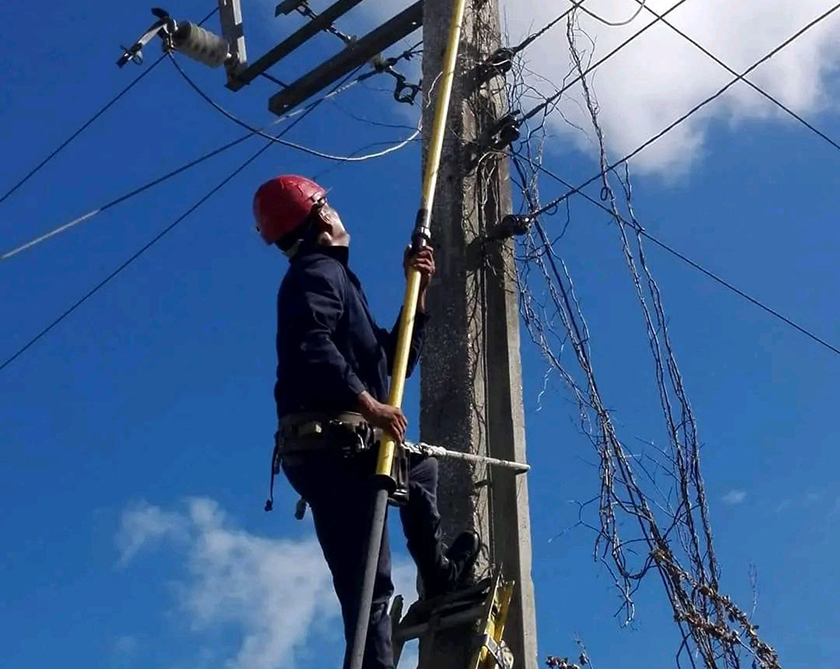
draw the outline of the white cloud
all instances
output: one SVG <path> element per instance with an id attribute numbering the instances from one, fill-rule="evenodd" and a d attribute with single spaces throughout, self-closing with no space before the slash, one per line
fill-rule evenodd
<path id="1" fill-rule="evenodd" d="M 119 564 L 123 566 L 133 559 L 142 548 L 159 542 L 168 537 L 175 538 L 181 536 L 186 528 L 186 520 L 180 514 L 164 511 L 157 507 L 141 502 L 131 507 L 123 514 L 121 527 L 116 539 L 117 546 L 120 553 Z"/>
<path id="2" fill-rule="evenodd" d="M 187 576 L 179 588 L 180 605 L 186 613 L 193 629 L 199 632 L 228 625 L 242 633 L 239 651 L 225 663 L 227 669 L 291 669 L 294 665 L 294 658 L 304 647 L 313 628 L 322 631 L 338 618 L 338 607 L 333 591 L 330 577 L 317 542 L 313 539 L 298 541 L 263 538 L 236 528 L 214 502 L 208 499 L 189 500 L 186 512 L 173 512 L 147 505 L 130 508 L 124 513 L 117 543 L 121 553 L 120 562 L 124 565 L 149 544 L 174 537 L 176 527 L 182 540 L 174 544 L 184 558 Z"/>
<path id="3" fill-rule="evenodd" d="M 728 492 L 722 497 L 722 501 L 726 504 L 734 506 L 743 503 L 747 497 L 747 493 L 743 490 L 733 489 Z"/>
<path id="4" fill-rule="evenodd" d="M 734 78 L 665 24 L 658 23 L 596 70 L 595 89 L 602 109 L 601 120 L 614 157 L 624 156 Z M 734 4 L 726 0 L 689 0 L 665 18 L 740 73 L 827 9 L 822 0 L 801 0 L 795 4 L 782 0 L 747 0 Z M 840 45 L 835 38 L 840 21 L 840 16 L 827 19 L 750 75 L 750 79 L 799 113 L 813 115 L 830 104 L 825 90 L 827 74 L 838 65 Z M 790 118 L 746 85 L 740 82 L 719 100 L 640 154 L 633 162 L 641 170 L 673 176 L 689 168 L 702 155 L 708 127 L 714 119 L 737 124 L 748 120 Z M 563 25 L 556 26 L 550 34 L 534 43 L 525 53 L 529 64 L 536 72 L 558 83 L 571 68 Z M 557 16 L 563 4 L 538 0 L 505 0 L 507 22 L 512 43 Z M 603 56 L 655 18 L 644 11 L 630 26 L 614 28 L 603 25 L 583 14 L 580 25 L 596 42 L 595 59 Z M 634 0 L 587 0 L 586 7 L 606 18 L 617 20 L 629 17 L 638 6 Z M 572 88 L 560 109 L 572 122 L 588 127 L 581 109 L 579 85 Z M 591 145 L 555 115 L 553 130 L 588 151 Z M 648 5 L 660 15 L 676 4 L 676 0 L 648 0 Z"/>
<path id="5" fill-rule="evenodd" d="M 613 160 L 625 156 L 730 81 L 733 76 L 661 21 L 596 69 L 594 88 L 601 107 L 600 117 Z M 824 0 L 744 0 L 736 4 L 728 0 L 688 0 L 665 18 L 739 73 L 750 66 L 828 9 Z M 749 75 L 749 79 L 797 112 L 819 123 L 813 116 L 831 105 L 826 79 L 840 63 L 840 42 L 836 41 L 840 11 L 812 29 Z M 719 99 L 643 151 L 632 161 L 636 171 L 660 174 L 672 180 L 686 173 L 704 154 L 709 128 L 713 122 L 722 122 L 735 131 L 748 121 L 767 120 L 797 123 L 744 83 L 738 83 Z M 536 74 L 559 85 L 572 68 L 563 21 L 524 51 L 527 64 Z M 558 16 L 571 3 L 540 0 L 501 0 L 504 24 L 512 45 Z M 581 12 L 580 25 L 596 42 L 596 60 L 656 19 L 644 10 L 629 26 L 609 28 Z M 558 113 L 550 116 L 550 148 L 559 153 L 572 147 L 592 153 L 593 141 L 567 125 Z M 586 0 L 586 8 L 613 22 L 629 18 L 638 7 L 636 0 Z M 576 125 L 591 128 L 584 112 L 578 83 L 567 92 L 558 110 Z M 372 0 L 364 5 L 371 23 L 384 20 L 409 4 L 411 0 Z M 651 9 L 662 15 L 678 0 L 646 0 Z M 529 83 L 548 91 L 535 75 Z M 530 109 L 534 101 L 520 101 L 523 110 Z M 580 38 L 579 46 L 586 46 L 586 39 Z"/>
<path id="6" fill-rule="evenodd" d="M 343 643 L 338 603 L 320 547 L 314 538 L 298 541 L 260 537 L 238 528 L 212 499 L 198 498 L 189 500 L 184 511 L 170 511 L 144 503 L 125 509 L 117 539 L 120 566 L 125 567 L 144 550 L 169 541 L 179 562 L 172 565 L 172 572 L 187 574 L 177 585 L 178 603 L 194 632 L 216 631 L 222 627 L 239 632 L 241 639 L 237 653 L 229 658 L 218 657 L 221 650 L 206 644 L 196 651 L 196 662 L 204 667 L 203 657 L 213 657 L 213 664 L 231 669 L 291 669 L 307 655 L 308 645 L 329 637 L 331 643 Z M 392 571 L 397 593 L 403 593 L 409 604 L 415 591 L 415 572 L 412 562 L 396 560 Z M 408 652 L 399 667 L 410 669 L 416 668 L 416 656 Z M 161 575 L 171 582 L 173 573 Z"/>

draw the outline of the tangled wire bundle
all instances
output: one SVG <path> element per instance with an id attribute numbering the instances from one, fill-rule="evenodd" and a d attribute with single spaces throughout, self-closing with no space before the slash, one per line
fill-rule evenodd
<path id="1" fill-rule="evenodd" d="M 566 197 L 566 226 L 552 239 L 541 217 L 534 218 L 516 253 L 521 315 L 532 341 L 537 345 L 551 369 L 557 371 L 576 399 L 581 427 L 599 454 L 600 494 L 580 507 L 579 525 L 596 532 L 595 556 L 610 573 L 620 594 L 624 620 L 629 623 L 635 615 L 634 596 L 645 576 L 658 573 L 682 636 L 676 656 L 677 665 L 738 668 L 746 657 L 756 669 L 779 669 L 777 653 L 759 638 L 756 625 L 730 598 L 720 593 L 720 569 L 715 551 L 704 483 L 701 472 L 698 427 L 675 355 L 661 292 L 653 275 L 643 246 L 643 228 L 635 216 L 629 166 L 619 173 L 608 162 L 605 137 L 598 119 L 599 109 L 587 74 L 594 44 L 588 55 L 577 44 L 582 34 L 574 8 L 565 19 L 572 67 L 565 78 L 580 82 L 582 100 L 595 135 L 599 155 L 601 196 L 599 201 L 581 193 L 610 214 L 644 322 L 669 445 L 639 459 L 628 451 L 618 434 L 598 384 L 590 348 L 591 336 L 568 268 L 557 245 L 572 217 Z M 559 112 L 560 96 L 539 93 L 546 80 L 531 84 L 535 76 L 518 55 L 508 89 L 511 109 L 541 99 L 542 110 L 523 125 L 523 138 L 510 153 L 524 213 L 540 211 L 540 174 L 551 174 L 542 165 L 548 115 Z M 654 473 L 665 471 L 672 482 L 668 491 L 662 490 Z M 549 667 L 576 667 L 564 658 L 549 657 Z M 562 349 L 571 347 L 578 369 L 569 368 Z M 598 523 L 586 521 L 586 509 L 597 503 Z M 628 535 L 628 526 L 638 530 Z M 645 544 L 645 552 L 634 550 Z M 543 215 L 556 213 L 558 206 Z"/>

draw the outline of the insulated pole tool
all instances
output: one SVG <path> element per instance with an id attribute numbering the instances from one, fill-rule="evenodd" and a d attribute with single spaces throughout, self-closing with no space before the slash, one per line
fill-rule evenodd
<path id="1" fill-rule="evenodd" d="M 354 636 L 349 650 L 349 669 L 361 669 L 367 637 L 375 577 L 386 517 L 389 494 L 395 489 L 395 482 L 391 475 L 397 444 L 392 434 L 382 434 L 373 484 L 374 491 L 371 530 L 365 553 L 364 569 Z M 417 249 L 427 245 L 431 238 L 431 217 L 447 119 L 466 4 L 466 0 L 454 0 L 452 17 L 439 87 L 434 123 L 429 145 L 421 200 L 412 237 L 413 248 Z M 419 272 L 409 269 L 390 387 L 389 404 L 398 408 L 402 402 L 421 279 Z"/>

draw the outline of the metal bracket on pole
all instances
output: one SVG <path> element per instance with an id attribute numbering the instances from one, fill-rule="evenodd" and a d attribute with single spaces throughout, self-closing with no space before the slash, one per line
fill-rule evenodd
<path id="1" fill-rule="evenodd" d="M 320 15 L 311 9 L 307 0 L 284 0 L 275 8 L 275 17 L 282 15 L 287 15 L 295 11 L 312 21 L 318 19 Z M 338 30 L 334 24 L 330 23 L 321 29 L 339 38 L 345 45 L 349 45 L 356 39 L 354 36 L 348 35 Z"/>
<path id="2" fill-rule="evenodd" d="M 227 40 L 231 57 L 229 61 L 225 64 L 229 83 L 232 79 L 247 66 L 247 56 L 243 24 L 243 20 L 240 0 L 218 0 L 222 35 Z"/>
<path id="3" fill-rule="evenodd" d="M 257 77 L 332 24 L 335 20 L 348 12 L 363 1 L 361 0 L 338 0 L 329 7 L 319 14 L 316 19 L 311 20 L 240 72 L 238 76 L 227 84 L 228 89 L 237 91 L 249 84 Z M 302 3 L 292 0 L 280 4 L 277 9 L 281 14 L 293 11 Z"/>
<path id="4" fill-rule="evenodd" d="M 392 45 L 418 29 L 422 24 L 422 0 L 417 1 L 389 21 L 354 42 L 342 51 L 294 82 L 287 88 L 270 98 L 269 109 L 277 115 L 282 115 L 308 98 L 370 60 L 384 49 Z M 317 19 L 310 22 L 310 26 L 321 20 L 328 12 L 324 12 Z"/>

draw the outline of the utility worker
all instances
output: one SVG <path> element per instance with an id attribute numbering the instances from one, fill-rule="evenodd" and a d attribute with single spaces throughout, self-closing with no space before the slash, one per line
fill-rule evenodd
<path id="1" fill-rule="evenodd" d="M 375 468 L 374 428 L 388 432 L 402 443 L 408 422 L 400 409 L 386 404 L 389 374 L 395 352 L 399 319 L 391 332 L 376 326 L 357 276 L 348 267 L 350 237 L 338 213 L 325 201 L 326 190 L 307 178 L 287 174 L 264 183 L 256 193 L 253 204 L 258 230 L 267 244 L 275 244 L 291 261 L 278 293 L 277 378 L 275 393 L 279 426 L 275 455 L 292 486 L 311 507 L 318 539 L 329 567 L 340 603 L 348 646 L 353 637 L 362 577 L 365 543 L 370 530 L 371 497 L 369 482 Z M 408 500 L 399 510 L 408 548 L 417 566 L 426 599 L 452 591 L 472 568 L 481 546 L 476 532 L 463 532 L 447 550 L 442 543 L 436 495 L 439 468 L 436 459 L 411 456 L 408 469 Z M 391 622 L 386 608 L 394 590 L 391 578 L 390 550 L 386 528 L 378 563 L 363 667 L 367 669 L 393 669 Z M 412 254 L 407 249 L 403 265 L 421 272 L 421 286 L 409 363 L 409 374 L 419 357 L 426 320 L 425 294 L 435 270 L 432 248 L 426 247 Z"/>

